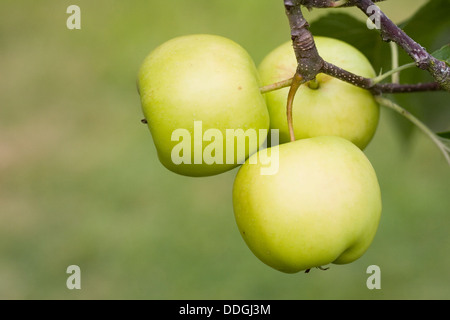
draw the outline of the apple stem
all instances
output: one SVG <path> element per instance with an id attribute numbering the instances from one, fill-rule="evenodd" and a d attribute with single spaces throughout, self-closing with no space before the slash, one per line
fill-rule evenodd
<path id="1" fill-rule="evenodd" d="M 308 87 L 313 90 L 317 90 L 318 89 L 320 85 L 318 80 L 316 79 L 318 78 L 314 78 L 314 79 L 309 81 L 308 83 Z"/>
<path id="2" fill-rule="evenodd" d="M 294 98 L 300 86 L 300 85 L 304 83 L 304 79 L 303 78 L 300 74 L 296 73 L 293 78 L 293 80 L 289 91 L 287 103 L 287 119 L 289 131 L 290 138 L 291 142 L 296 141 L 295 136 L 293 124 L 293 119 L 292 115 Z"/>
<path id="3" fill-rule="evenodd" d="M 289 78 L 291 79 L 284 80 L 276 83 L 261 87 L 259 91 L 263 94 L 277 90 L 288 87 L 290 87 L 293 81 L 293 78 Z"/>

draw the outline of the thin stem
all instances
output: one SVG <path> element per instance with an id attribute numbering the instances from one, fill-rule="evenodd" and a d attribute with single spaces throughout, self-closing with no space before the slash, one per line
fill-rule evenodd
<path id="1" fill-rule="evenodd" d="M 444 156 L 450 167 L 450 155 L 447 147 L 436 134 L 423 123 L 418 119 L 406 110 L 397 104 L 390 100 L 379 96 L 375 97 L 375 98 L 379 104 L 389 108 L 402 115 L 403 116 L 415 125 L 431 139 L 437 146 L 440 150 Z"/>
<path id="2" fill-rule="evenodd" d="M 396 43 L 392 42 L 390 42 L 391 54 L 391 69 L 394 70 L 398 68 L 399 66 L 399 62 L 398 47 Z M 392 74 L 392 83 L 400 84 L 400 73 L 398 72 L 396 72 Z"/>
<path id="3" fill-rule="evenodd" d="M 290 138 L 291 142 L 295 141 L 295 135 L 294 131 L 292 111 L 293 111 L 293 104 L 295 96 L 301 84 L 305 82 L 303 78 L 300 74 L 296 73 L 294 76 L 292 84 L 288 95 L 287 106 L 287 119 L 289 131 Z"/>
<path id="4" fill-rule="evenodd" d="M 309 81 L 308 84 L 307 84 L 310 89 L 315 90 L 319 89 L 320 85 L 318 80 L 316 79 L 318 78 L 314 78 L 314 79 Z"/>
<path id="5" fill-rule="evenodd" d="M 393 81 L 391 82 L 398 84 L 398 82 L 395 78 L 394 80 L 394 75 L 399 73 L 399 72 L 407 69 L 412 68 L 416 66 L 416 65 L 413 61 L 413 63 L 406 64 L 402 66 L 395 68 L 379 76 L 372 79 L 374 84 L 376 84 L 387 78 L 392 75 L 393 77 Z"/>
<path id="6" fill-rule="evenodd" d="M 276 83 L 261 87 L 259 91 L 263 94 L 277 90 L 287 87 L 291 86 L 292 82 L 293 82 L 293 78 L 289 78 L 291 79 L 284 80 Z"/>

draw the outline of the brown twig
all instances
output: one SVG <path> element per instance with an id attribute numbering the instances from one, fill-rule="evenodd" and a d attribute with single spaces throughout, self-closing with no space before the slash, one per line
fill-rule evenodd
<path id="1" fill-rule="evenodd" d="M 383 90 L 405 92 L 412 92 L 406 90 L 418 90 L 422 91 L 428 88 L 432 90 L 436 89 L 450 91 L 450 67 L 443 61 L 437 59 L 427 52 L 428 51 L 411 38 L 400 28 L 388 18 L 372 0 L 349 0 L 344 3 L 342 1 L 322 0 L 284 0 L 285 9 L 290 24 L 292 41 L 298 64 L 297 72 L 303 76 L 307 81 L 314 79 L 319 72 L 323 72 L 363 88 L 370 89 L 376 93 L 381 93 Z M 376 9 L 376 17 L 379 21 L 381 38 L 385 41 L 392 41 L 398 44 L 414 61 L 418 68 L 428 71 L 433 77 L 439 85 L 421 86 L 423 85 L 406 85 L 405 90 L 398 85 L 394 86 L 384 85 L 380 86 L 371 84 L 369 79 L 357 76 L 323 61 L 319 55 L 316 48 L 313 36 L 309 30 L 309 25 L 303 15 L 301 8 L 302 5 L 308 8 L 324 8 L 335 7 L 337 3 L 342 6 L 356 6 L 365 13 L 368 17 L 372 18 L 373 13 L 372 9 Z"/>

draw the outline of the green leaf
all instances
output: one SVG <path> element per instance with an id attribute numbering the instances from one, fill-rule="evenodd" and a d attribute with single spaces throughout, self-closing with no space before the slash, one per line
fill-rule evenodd
<path id="1" fill-rule="evenodd" d="M 334 38 L 341 40 L 350 44 L 362 52 L 366 56 L 373 66 L 378 73 L 382 70 L 386 71 L 390 69 L 390 45 L 382 41 L 378 31 L 368 29 L 366 23 L 347 14 L 343 13 L 330 13 L 313 22 L 310 27 L 310 30 L 314 36 L 322 36 Z"/>
<path id="2" fill-rule="evenodd" d="M 447 63 L 447 65 L 450 65 L 450 44 L 447 44 L 440 49 L 436 51 L 432 54 L 434 57 Z"/>

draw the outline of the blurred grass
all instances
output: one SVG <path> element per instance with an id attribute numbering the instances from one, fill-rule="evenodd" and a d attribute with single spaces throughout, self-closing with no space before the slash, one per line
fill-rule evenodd
<path id="1" fill-rule="evenodd" d="M 410 148 L 405 148 L 393 125 L 391 111 L 384 110 L 377 135 L 366 152 L 378 174 L 383 194 L 383 215 L 378 234 L 368 252 L 359 260 L 349 265 L 333 266 L 327 273 L 314 270 L 309 274 L 286 275 L 270 269 L 256 259 L 242 241 L 234 222 L 231 199 L 231 188 L 236 170 L 214 177 L 197 179 L 178 176 L 166 170 L 158 162 L 149 132 L 139 121 L 142 116 L 135 84 L 137 70 L 144 56 L 159 44 L 175 36 L 192 33 L 213 33 L 229 37 L 244 46 L 258 63 L 273 48 L 289 39 L 289 31 L 281 1 L 234 0 L 119 1 L 76 1 L 82 12 L 82 30 L 72 32 L 66 28 L 66 9 L 72 1 L 19 1 L 3 0 L 0 6 L 0 299 L 446 299 L 450 298 L 450 240 L 447 229 L 450 222 L 450 171 L 436 148 L 418 131 Z M 397 0 L 380 4 L 397 23 L 409 16 L 425 1 Z M 72 292 L 66 288 L 66 268 L 72 264 L 80 265 L 82 272 L 82 290 Z M 366 268 L 372 264 L 380 265 L 382 272 L 382 290 L 371 291 L 366 288 Z M 311 20 L 326 11 L 316 11 L 309 14 Z"/>

